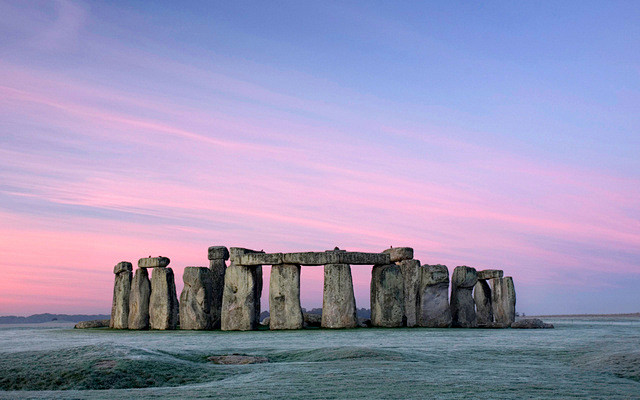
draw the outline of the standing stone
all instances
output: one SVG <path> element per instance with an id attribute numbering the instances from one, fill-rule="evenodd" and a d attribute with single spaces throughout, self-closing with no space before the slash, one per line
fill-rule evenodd
<path id="1" fill-rule="evenodd" d="M 114 268 L 115 279 L 112 304 L 111 317 L 109 327 L 115 329 L 128 329 L 129 307 L 129 300 L 132 276 L 132 263 L 123 261 L 117 264 Z"/>
<path id="2" fill-rule="evenodd" d="M 303 316 L 300 301 L 300 275 L 301 269 L 300 265 L 290 264 L 279 264 L 272 266 L 270 280 L 269 303 L 270 321 L 269 325 L 271 330 L 288 329 L 302 329 L 304 324 Z"/>
<path id="3" fill-rule="evenodd" d="M 149 307 L 149 320 L 151 329 L 164 330 L 169 330 L 176 329 L 178 322 L 178 311 L 179 307 L 176 292 L 175 282 L 173 270 L 168 267 L 163 268 L 154 268 L 151 280 L 151 293 Z"/>
<path id="4" fill-rule="evenodd" d="M 129 301 L 129 308 L 128 329 L 141 330 L 149 328 L 149 308 L 151 289 L 151 285 L 148 274 L 148 270 L 145 268 L 138 268 L 132 281 L 131 290 Z"/>
<path id="5" fill-rule="evenodd" d="M 221 329 L 226 331 L 233 330 L 255 330 L 259 326 L 260 302 L 260 298 L 262 290 L 262 266 L 249 266 L 237 265 L 231 262 L 225 273 L 221 320 Z"/>
<path id="6" fill-rule="evenodd" d="M 515 315 L 516 297 L 514 285 L 512 277 L 504 277 L 504 278 L 491 279 L 492 293 L 492 301 L 493 313 L 495 321 L 495 325 L 501 327 L 509 327 L 515 320 Z"/>
<path id="7" fill-rule="evenodd" d="M 194 330 L 209 330 L 213 329 L 213 320 L 212 315 L 214 312 L 212 305 L 213 301 L 212 282 L 212 273 L 207 267 L 186 267 L 183 275 L 184 287 L 180 297 L 179 310 L 180 328 Z"/>
<path id="8" fill-rule="evenodd" d="M 476 284 L 473 291 L 475 304 L 476 306 L 477 322 L 478 326 L 485 327 L 490 327 L 493 323 L 492 296 L 490 287 L 486 280 L 481 280 L 479 279 Z"/>
<path id="9" fill-rule="evenodd" d="M 324 269 L 323 312 L 321 326 L 324 328 L 355 328 L 358 324 L 351 271 L 349 264 L 325 264 Z"/>
<path id="10" fill-rule="evenodd" d="M 449 273 L 446 266 L 437 264 L 439 265 L 426 265 L 422 266 L 421 283 L 419 293 L 420 302 L 418 324 L 423 327 L 440 328 L 446 328 L 450 327 L 452 322 L 451 311 L 449 303 Z"/>
<path id="11" fill-rule="evenodd" d="M 229 259 L 229 252 L 227 248 L 223 246 L 212 246 L 208 248 L 208 259 L 209 259 L 212 283 L 212 303 L 211 307 L 212 329 L 219 329 L 221 326 L 222 303 L 224 288 L 224 281 L 226 268 L 227 268 L 225 260 Z"/>
<path id="12" fill-rule="evenodd" d="M 418 325 L 417 321 L 419 317 L 419 294 L 421 279 L 421 274 L 422 270 L 419 260 L 403 260 L 398 263 L 402 273 L 404 284 L 404 311 L 406 319 L 406 326 L 411 327 Z"/>
<path id="13" fill-rule="evenodd" d="M 404 281 L 400 266 L 393 264 L 387 265 L 375 265 L 372 270 L 371 287 L 371 325 L 379 327 L 402 327 L 406 322 L 404 314 Z"/>
<path id="14" fill-rule="evenodd" d="M 475 303 L 472 294 L 473 288 L 477 282 L 476 269 L 465 266 L 459 266 L 454 269 L 452 277 L 451 301 L 452 327 L 461 327 L 468 328 L 477 326 L 477 321 L 475 307 Z"/>

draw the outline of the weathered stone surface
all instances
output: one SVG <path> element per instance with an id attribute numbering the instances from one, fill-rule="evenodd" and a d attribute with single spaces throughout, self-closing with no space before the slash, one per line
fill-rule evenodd
<path id="1" fill-rule="evenodd" d="M 358 326 L 362 328 L 367 328 L 372 327 L 372 323 L 370 319 L 364 318 L 358 318 Z"/>
<path id="2" fill-rule="evenodd" d="M 350 265 L 346 264 L 327 264 L 324 268 L 324 282 L 323 301 L 322 328 L 355 328 L 358 323 L 356 313 L 356 304 L 354 294 Z"/>
<path id="3" fill-rule="evenodd" d="M 503 271 L 501 270 L 489 269 L 491 270 L 485 270 L 477 271 L 477 279 L 480 280 L 485 280 L 498 278 L 502 278 L 503 276 Z"/>
<path id="4" fill-rule="evenodd" d="M 472 295 L 472 291 L 477 281 L 476 269 L 465 266 L 459 266 L 454 269 L 452 277 L 451 300 L 450 304 L 452 317 L 452 326 L 468 328 L 477 326 L 477 320 L 474 300 Z"/>
<path id="5" fill-rule="evenodd" d="M 212 274 L 209 268 L 203 267 L 186 267 L 183 276 L 184 286 L 180 297 L 179 310 L 180 328 L 190 330 L 208 330 L 213 329 L 213 315 L 215 311 L 213 307 L 213 289 Z"/>
<path id="6" fill-rule="evenodd" d="M 210 266 L 212 285 L 212 298 L 211 309 L 212 329 L 220 329 L 221 325 L 222 305 L 224 286 L 225 273 L 227 267 L 224 259 L 215 259 L 210 261 Z"/>
<path id="7" fill-rule="evenodd" d="M 403 276 L 399 265 L 392 264 L 386 265 L 375 265 L 372 270 L 371 287 L 371 322 L 373 326 L 380 327 L 399 327 L 403 326 L 405 322 L 404 313 L 404 285 Z"/>
<path id="8" fill-rule="evenodd" d="M 283 253 L 248 253 L 241 256 L 239 260 L 238 264 L 243 265 L 268 265 L 283 264 Z"/>
<path id="9" fill-rule="evenodd" d="M 111 317 L 109 326 L 114 329 L 128 329 L 129 305 L 129 300 L 132 276 L 132 267 L 130 262 L 119 262 L 114 268 L 114 272 L 116 271 L 114 286 L 112 304 Z"/>
<path id="10" fill-rule="evenodd" d="M 118 273 L 127 271 L 132 272 L 133 268 L 131 263 L 126 261 L 122 261 L 120 262 L 114 266 L 114 274 L 118 274 Z"/>
<path id="11" fill-rule="evenodd" d="M 422 268 L 419 260 L 404 260 L 398 263 L 402 273 L 404 284 L 404 311 L 406 319 L 406 327 L 412 327 L 418 325 L 420 302 L 419 294 L 421 282 L 421 276 Z"/>
<path id="12" fill-rule="evenodd" d="M 509 327 L 515 320 L 516 295 L 513 280 L 511 277 L 491 279 L 492 299 L 492 307 L 495 324 L 502 327 Z"/>
<path id="13" fill-rule="evenodd" d="M 168 266 L 170 262 L 170 258 L 159 256 L 161 257 L 153 257 L 143 258 L 139 259 L 138 264 L 138 268 L 164 268 Z"/>
<path id="14" fill-rule="evenodd" d="M 225 273 L 224 288 L 222 304 L 221 327 L 222 330 L 241 330 L 241 331 L 257 329 L 260 319 L 260 298 L 262 290 L 262 266 L 251 266 L 237 265 L 231 262 Z M 233 259 L 233 250 L 231 256 Z"/>
<path id="15" fill-rule="evenodd" d="M 322 318 L 321 314 L 305 313 L 303 313 L 304 325 L 306 327 L 321 327 L 322 322 Z"/>
<path id="16" fill-rule="evenodd" d="M 109 318 L 104 320 L 98 320 L 82 321 L 77 323 L 74 327 L 74 329 L 82 329 L 101 328 L 108 327 L 110 326 L 110 322 Z"/>
<path id="17" fill-rule="evenodd" d="M 554 325 L 549 323 L 545 323 L 539 319 L 524 319 L 512 323 L 510 328 L 517 329 L 553 329 Z"/>
<path id="18" fill-rule="evenodd" d="M 350 252 L 342 250 L 330 250 L 323 252 L 313 252 L 285 253 L 282 255 L 284 264 L 285 263 L 314 266 L 318 265 L 337 264 L 372 265 L 377 264 L 386 264 L 390 263 L 388 254 L 376 253 Z"/>
<path id="19" fill-rule="evenodd" d="M 476 307 L 477 323 L 479 327 L 490 327 L 493 323 L 493 315 L 491 295 L 491 290 L 487 280 L 478 280 L 474 288 L 473 294 Z"/>
<path id="20" fill-rule="evenodd" d="M 208 259 L 211 260 L 228 260 L 229 258 L 229 250 L 224 246 L 212 246 L 208 248 Z"/>
<path id="21" fill-rule="evenodd" d="M 178 312 L 179 306 L 176 291 L 174 274 L 172 268 L 155 268 L 152 275 L 151 282 L 151 293 L 149 305 L 149 323 L 151 329 L 164 330 L 176 329 L 178 322 Z"/>
<path id="22" fill-rule="evenodd" d="M 236 354 L 231 355 L 214 356 L 208 357 L 208 360 L 214 362 L 215 364 L 230 365 L 240 365 L 261 363 L 265 363 L 269 362 L 268 358 L 260 356 L 251 356 Z"/>
<path id="23" fill-rule="evenodd" d="M 288 264 L 278 264 L 271 267 L 269 300 L 270 302 L 270 330 L 295 329 L 302 329 L 304 323 L 302 311 L 300 304 L 300 265 Z"/>
<path id="24" fill-rule="evenodd" d="M 151 290 L 151 284 L 148 275 L 148 270 L 143 268 L 138 268 L 136 271 L 132 281 L 129 302 L 129 309 L 128 328 L 136 330 L 149 329 L 149 306 Z"/>
<path id="25" fill-rule="evenodd" d="M 419 326 L 435 328 L 446 328 L 451 326 L 451 314 L 449 302 L 449 275 L 447 267 L 443 265 L 424 265 L 422 269 L 419 293 L 420 302 L 418 322 Z"/>
<path id="26" fill-rule="evenodd" d="M 414 256 L 414 252 L 413 248 L 407 247 L 397 247 L 395 248 L 390 248 L 383 251 L 384 254 L 389 254 L 391 263 L 399 262 L 405 260 L 411 260 Z"/>
<path id="27" fill-rule="evenodd" d="M 265 318 L 259 323 L 263 326 L 269 326 L 270 324 L 270 317 L 267 317 Z"/>
<path id="28" fill-rule="evenodd" d="M 264 251 L 258 251 L 250 249 L 244 248 L 235 247 L 231 247 L 230 249 L 229 247 L 229 254 L 230 254 L 229 258 L 230 262 L 236 265 L 241 265 L 240 262 L 241 257 L 246 254 L 257 253 L 264 253 Z"/>

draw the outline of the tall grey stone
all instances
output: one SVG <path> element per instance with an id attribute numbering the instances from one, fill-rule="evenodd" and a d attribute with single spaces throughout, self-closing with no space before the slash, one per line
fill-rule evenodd
<path id="1" fill-rule="evenodd" d="M 292 329 L 302 329 L 304 324 L 303 316 L 300 301 L 300 273 L 301 269 L 300 265 L 290 264 L 278 264 L 272 266 L 270 278 L 269 303 L 270 321 L 269 325 L 271 330 Z"/>
<path id="2" fill-rule="evenodd" d="M 477 282 L 477 275 L 475 269 L 467 266 L 459 266 L 454 269 L 451 281 L 451 303 L 450 303 L 452 318 L 452 326 L 467 328 L 477 326 L 477 322 L 475 304 L 472 293 L 474 287 Z"/>
<path id="3" fill-rule="evenodd" d="M 404 311 L 406 319 L 406 326 L 411 327 L 418 325 L 419 307 L 420 300 L 419 297 L 419 293 L 421 281 L 421 275 L 422 269 L 419 260 L 403 260 L 398 263 L 402 273 L 404 285 Z"/>
<path id="4" fill-rule="evenodd" d="M 229 252 L 227 248 L 223 246 L 211 246 L 208 250 L 208 254 L 212 283 L 212 308 L 211 315 L 213 324 L 212 329 L 219 329 L 221 326 L 222 303 L 224 288 L 224 281 L 226 268 L 227 268 L 225 260 L 229 259 Z"/>
<path id="5" fill-rule="evenodd" d="M 251 266 L 237 265 L 231 262 L 225 273 L 221 320 L 221 329 L 226 331 L 233 330 L 238 330 L 242 331 L 251 330 L 255 330 L 259 325 L 260 303 L 260 298 L 262 290 L 262 266 Z"/>
<path id="6" fill-rule="evenodd" d="M 164 330 L 169 330 L 176 329 L 178 322 L 178 314 L 179 306 L 176 291 L 174 274 L 171 268 L 166 267 L 162 268 L 154 268 L 151 280 L 151 293 L 149 307 L 149 321 L 151 329 Z"/>
<path id="7" fill-rule="evenodd" d="M 215 311 L 213 307 L 212 274 L 208 267 L 186 267 L 183 275 L 184 287 L 180 296 L 179 309 L 180 328 L 192 330 L 209 330 L 213 329 L 213 315 Z"/>
<path id="8" fill-rule="evenodd" d="M 129 301 L 129 307 L 128 328 L 131 329 L 138 330 L 149 329 L 149 307 L 151 291 L 151 283 L 149 279 L 147 268 L 138 268 L 136 271 L 132 281 L 131 290 Z"/>
<path id="9" fill-rule="evenodd" d="M 509 327 L 515 320 L 516 295 L 512 277 L 504 277 L 504 278 L 491 279 L 492 299 L 492 308 L 496 326 L 505 327 Z"/>
<path id="10" fill-rule="evenodd" d="M 324 269 L 323 312 L 321 326 L 324 328 L 355 328 L 358 324 L 356 312 L 356 305 L 353 288 L 351 269 L 349 264 L 325 264 Z"/>
<path id="11" fill-rule="evenodd" d="M 372 267 L 371 290 L 370 294 L 371 302 L 371 325 L 379 327 L 399 327 L 403 326 L 405 322 L 404 311 L 404 282 L 402 272 L 400 266 L 395 264 L 387 265 L 376 265 Z"/>
<path id="12" fill-rule="evenodd" d="M 424 265 L 422 269 L 419 293 L 420 302 L 418 324 L 423 327 L 440 328 L 447 328 L 451 326 L 452 319 L 449 301 L 449 273 L 446 265 Z"/>
<path id="13" fill-rule="evenodd" d="M 476 284 L 473 292 L 476 308 L 477 322 L 478 326 L 485 327 L 493 326 L 492 296 L 490 287 L 487 281 L 483 279 L 479 279 Z"/>
<path id="14" fill-rule="evenodd" d="M 129 307 L 129 300 L 132 276 L 132 263 L 124 261 L 117 264 L 114 268 L 115 279 L 112 304 L 111 317 L 109 327 L 115 329 L 128 329 Z"/>

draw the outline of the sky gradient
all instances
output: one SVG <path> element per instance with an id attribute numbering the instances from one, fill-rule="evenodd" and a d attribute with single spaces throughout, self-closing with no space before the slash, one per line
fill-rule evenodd
<path id="1" fill-rule="evenodd" d="M 421 4 L 385 2 L 206 2 L 175 5 L 169 2 L 0 1 L 0 295 L 0 315 L 27 315 L 40 312 L 93 313 L 110 311 L 114 264 L 157 254 L 170 257 L 180 292 L 184 266 L 208 266 L 207 246 L 220 245 L 279 251 L 320 251 L 336 247 L 357 251 L 380 251 L 391 246 L 411 246 L 422 263 L 502 269 L 516 281 L 517 310 L 528 314 L 640 312 L 640 24 L 639 2 L 574 2 Z M 322 267 L 302 268 L 302 307 L 320 307 L 322 302 Z M 353 266 L 357 306 L 369 308 L 370 267 Z M 269 268 L 265 268 L 264 310 L 267 306 Z"/>

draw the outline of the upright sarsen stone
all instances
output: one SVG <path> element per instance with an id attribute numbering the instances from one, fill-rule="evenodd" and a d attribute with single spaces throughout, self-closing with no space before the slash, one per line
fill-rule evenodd
<path id="1" fill-rule="evenodd" d="M 123 261 L 117 264 L 114 268 L 115 279 L 112 304 L 111 317 L 109 327 L 115 329 L 128 329 L 129 307 L 129 300 L 132 276 L 132 263 Z"/>
<path id="2" fill-rule="evenodd" d="M 208 256 L 211 274 L 212 284 L 212 302 L 211 307 L 212 329 L 219 329 L 221 326 L 222 302 L 224 289 L 224 282 L 226 267 L 226 260 L 229 259 L 230 254 L 227 248 L 223 246 L 212 246 L 208 248 Z"/>
<path id="3" fill-rule="evenodd" d="M 387 265 L 376 265 L 372 268 L 371 289 L 370 295 L 371 299 L 371 322 L 372 326 L 383 327 L 399 327 L 403 326 L 405 322 L 404 309 L 404 285 L 403 276 L 399 265 L 393 264 Z"/>
<path id="4" fill-rule="evenodd" d="M 444 265 L 426 265 L 422 266 L 421 281 L 419 292 L 420 304 L 418 322 L 419 326 L 435 328 L 449 328 L 452 322 L 449 300 L 449 275 L 448 268 Z"/>
<path id="5" fill-rule="evenodd" d="M 242 331 L 251 330 L 255 330 L 259 325 L 260 303 L 260 298 L 262 290 L 262 266 L 251 266 L 237 265 L 231 262 L 225 273 L 223 298 L 222 303 L 221 326 L 221 330 L 238 330 Z"/>
<path id="6" fill-rule="evenodd" d="M 301 269 L 300 265 L 290 264 L 278 264 L 272 266 L 270 278 L 269 303 L 270 321 L 269 326 L 271 330 L 292 329 L 302 329 L 304 324 L 303 316 L 300 301 L 300 273 Z"/>
<path id="7" fill-rule="evenodd" d="M 151 293 L 149 307 L 149 320 L 151 329 L 164 330 L 176 329 L 178 322 L 178 309 L 179 307 L 177 297 L 173 270 L 168 267 L 157 267 L 153 269 L 151 281 Z"/>
<path id="8" fill-rule="evenodd" d="M 183 275 L 184 287 L 180 297 L 179 310 L 180 328 L 192 330 L 208 330 L 213 329 L 213 316 L 214 312 L 213 305 L 212 276 L 211 271 L 205 267 L 186 267 Z"/>
<path id="9" fill-rule="evenodd" d="M 476 308 L 477 322 L 478 326 L 485 327 L 493 326 L 492 296 L 490 287 L 487 281 L 483 279 L 479 279 L 476 284 L 473 292 Z"/>
<path id="10" fill-rule="evenodd" d="M 475 304 L 472 294 L 473 288 L 477 282 L 476 269 L 465 266 L 459 266 L 454 269 L 451 281 L 451 302 L 450 304 L 452 316 L 452 326 L 468 328 L 477 326 L 477 322 Z"/>
<path id="11" fill-rule="evenodd" d="M 129 300 L 129 307 L 128 328 L 136 330 L 149 329 L 149 308 L 151 289 L 151 284 L 148 275 L 148 270 L 145 268 L 138 268 L 136 271 L 132 282 Z"/>
<path id="12" fill-rule="evenodd" d="M 323 310 L 321 327 L 326 328 L 355 328 L 358 324 L 356 313 L 356 308 L 350 264 L 325 264 L 324 269 Z"/>
<path id="13" fill-rule="evenodd" d="M 404 260 L 397 263 L 400 267 L 402 273 L 404 285 L 404 312 L 406 319 L 406 326 L 411 327 L 418 325 L 420 302 L 419 295 L 421 280 L 421 275 L 422 269 L 419 260 Z"/>
<path id="14" fill-rule="evenodd" d="M 514 285 L 512 277 L 505 277 L 503 278 L 491 279 L 492 299 L 492 304 L 493 314 L 495 321 L 495 325 L 501 327 L 509 327 L 515 320 L 515 315 L 516 297 Z"/>

